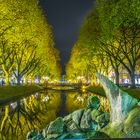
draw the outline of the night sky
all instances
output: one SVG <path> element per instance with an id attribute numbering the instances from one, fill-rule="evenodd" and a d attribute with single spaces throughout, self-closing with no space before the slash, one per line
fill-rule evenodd
<path id="1" fill-rule="evenodd" d="M 86 16 L 88 12 L 93 6 L 93 1 L 95 0 L 40 0 L 41 7 L 43 8 L 44 12 L 49 23 L 50 24 L 52 25 L 55 39 L 56 46 L 55 47 L 60 51 L 61 63 L 63 72 L 61 73 L 64 74 L 65 72 L 64 70 L 66 62 L 69 60 L 71 49 L 76 41 L 77 39 L 79 30 L 82 22 Z"/>

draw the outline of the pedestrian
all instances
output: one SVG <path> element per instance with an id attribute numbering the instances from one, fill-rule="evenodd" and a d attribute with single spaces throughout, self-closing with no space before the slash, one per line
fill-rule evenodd
<path id="1" fill-rule="evenodd" d="M 4 83 L 5 85 L 3 78 L 2 80 L 2 86 L 4 86 Z"/>

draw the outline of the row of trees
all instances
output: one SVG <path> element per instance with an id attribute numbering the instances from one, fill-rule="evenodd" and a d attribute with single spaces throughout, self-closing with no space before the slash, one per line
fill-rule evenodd
<path id="1" fill-rule="evenodd" d="M 51 78 L 59 78 L 61 71 L 59 64 L 59 52 L 54 47 L 54 40 L 51 26 L 47 22 L 39 5 L 39 0 L 29 0 L 31 1 L 25 0 L 1 0 L 0 3 L 0 67 L 5 76 L 6 80 L 6 84 L 9 84 L 10 76 L 14 75 L 14 76 L 19 84 L 22 78 L 27 79 L 29 78 L 33 80 L 35 76 L 43 77 L 41 76 L 48 76 Z"/>
<path id="2" fill-rule="evenodd" d="M 113 70 L 115 74 L 115 80 L 116 84 L 119 84 L 119 79 L 120 71 L 123 67 L 128 73 L 131 81 L 131 86 L 135 88 L 135 75 L 137 70 L 139 70 L 140 62 L 140 5 L 140 1 L 130 0 L 96 0 L 96 7 L 91 10 L 87 17 L 84 21 L 81 27 L 78 40 L 75 45 L 72 51 L 71 57 L 67 65 L 67 75 L 73 76 L 76 72 L 81 75 L 85 75 L 89 74 L 91 78 L 97 71 L 103 73 L 107 75 Z M 74 67 L 74 72 L 72 72 L 72 67 Z M 78 55 L 75 53 L 78 52 Z"/>

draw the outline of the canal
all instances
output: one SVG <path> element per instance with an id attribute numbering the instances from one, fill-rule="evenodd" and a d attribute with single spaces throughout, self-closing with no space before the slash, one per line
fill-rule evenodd
<path id="1" fill-rule="evenodd" d="M 28 97 L 23 97 L 23 98 L 16 101 L 10 101 L 9 103 L 0 106 L 0 140 L 21 140 L 26 139 L 27 132 L 33 130 L 37 131 L 46 127 L 49 122 L 54 120 L 55 118 L 60 116 L 63 117 L 72 112 L 78 109 L 86 107 L 87 99 L 90 96 L 98 96 L 94 94 L 89 92 L 79 90 L 71 91 L 62 91 L 48 90 L 44 90 L 33 94 Z M 105 111 L 108 111 L 108 102 L 105 97 L 99 96 L 101 104 L 101 109 Z"/>

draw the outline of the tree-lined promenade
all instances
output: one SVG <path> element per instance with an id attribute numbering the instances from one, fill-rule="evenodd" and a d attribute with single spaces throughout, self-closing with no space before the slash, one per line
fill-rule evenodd
<path id="1" fill-rule="evenodd" d="M 6 85 L 10 84 L 13 79 L 20 85 L 21 79 L 25 84 L 29 79 L 31 84 L 37 76 L 40 79 L 47 76 L 51 79 L 59 78 L 61 71 L 59 63 L 59 53 L 57 49 L 53 46 L 55 45 L 51 26 L 47 22 L 39 5 L 39 0 L 29 0 L 31 1 L 25 0 L 1 0 L 0 3 L 0 63 L 1 79 L 5 79 Z"/>
<path id="2" fill-rule="evenodd" d="M 78 138 L 82 139 L 89 138 L 111 138 L 140 137 L 140 93 L 140 17 L 140 0 L 96 0 L 93 8 L 83 22 L 80 29 L 77 41 L 75 43 L 71 52 L 71 56 L 66 66 L 66 75 L 61 75 L 61 71 L 59 51 L 55 48 L 55 44 L 52 27 L 47 20 L 45 15 L 39 4 L 43 3 L 39 0 L 0 0 L 0 139 L 34 139 L 38 140 L 51 139 Z M 126 87 L 122 87 L 120 80 L 125 75 L 129 76 L 126 78 L 131 80 L 129 84 L 128 81 Z M 64 38 L 62 33 L 58 32 L 60 43 L 62 38 L 69 42 L 71 41 Z M 65 33 L 66 29 L 59 25 L 63 20 L 58 25 L 64 30 L 64 34 L 66 38 L 69 34 Z M 69 21 L 65 23 L 67 27 Z M 61 49 L 66 53 L 65 49 Z M 74 12 L 76 11 L 71 8 Z"/>
<path id="3" fill-rule="evenodd" d="M 129 76 L 131 87 L 135 87 L 136 80 L 140 80 L 140 77 L 136 79 L 135 76 L 136 74 L 140 74 L 140 1 L 130 0 L 118 0 L 120 1 L 112 0 L 96 0 L 96 5 L 90 12 L 87 17 L 84 21 L 80 29 L 79 36 L 77 41 L 74 46 L 72 50 L 71 57 L 66 67 L 67 77 L 72 79 L 76 79 L 80 75 L 91 80 L 96 79 L 95 73 L 98 72 L 102 73 L 107 76 L 108 76 L 112 73 L 115 78 L 115 83 L 119 85 L 119 80 L 121 76 L 123 70 Z"/>
<path id="4" fill-rule="evenodd" d="M 72 50 L 70 59 L 66 66 L 66 76 L 68 80 L 80 82 L 85 79 L 94 83 L 97 81 L 95 73 L 99 72 L 113 79 L 117 85 L 120 85 L 119 81 L 123 71 L 129 76 L 131 87 L 136 87 L 136 80 L 135 75 L 140 73 L 140 16 L 139 1 L 131 0 L 107 1 L 109 0 L 96 0 L 96 6 L 91 10 L 81 26 L 79 33 L 78 40 L 76 41 Z M 38 83 L 43 80 L 48 82 L 48 77 L 50 81 L 58 79 L 57 80 L 61 78 L 61 73 L 59 51 L 55 47 L 55 46 L 52 28 L 47 21 L 39 5 L 39 1 L 37 0 L 24 1 L 20 0 L 6 0 L 8 1 L 1 0 L 0 5 L 0 75 L 1 73 L 0 82 L 4 80 L 6 85 L 10 85 L 16 82 L 16 84 L 22 84 L 34 83 L 36 78 Z M 137 79 L 140 84 L 140 75 Z"/>

